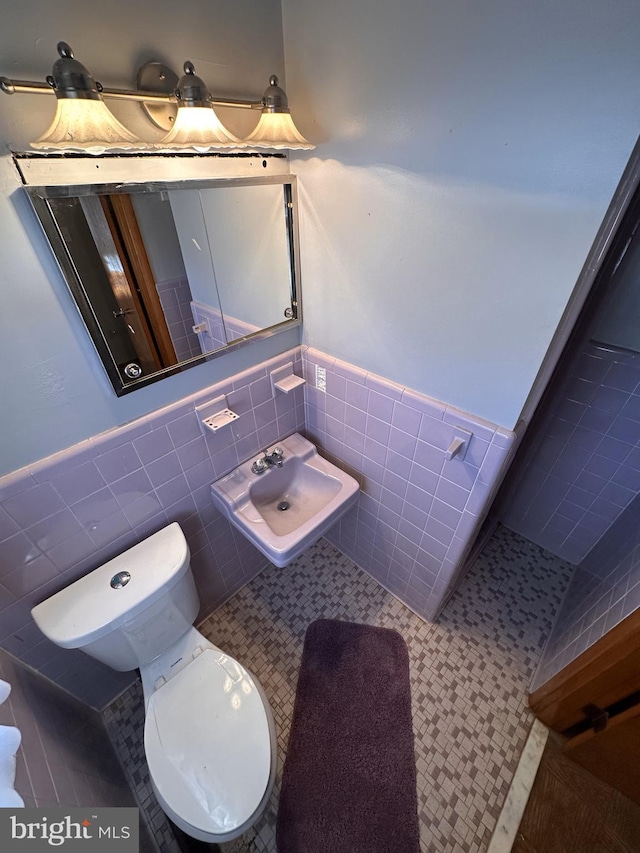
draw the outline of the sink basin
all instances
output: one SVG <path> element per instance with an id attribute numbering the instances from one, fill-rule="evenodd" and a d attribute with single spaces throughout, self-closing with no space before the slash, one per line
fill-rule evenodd
<path id="1" fill-rule="evenodd" d="M 261 474 L 252 473 L 253 459 L 244 463 L 229 474 L 211 485 L 212 502 L 234 526 L 238 529 L 277 566 L 282 567 L 288 564 L 325 533 L 357 500 L 359 487 L 355 479 L 319 455 L 316 447 L 299 434 L 295 434 L 278 443 L 284 453 L 282 467 L 271 466 Z"/>

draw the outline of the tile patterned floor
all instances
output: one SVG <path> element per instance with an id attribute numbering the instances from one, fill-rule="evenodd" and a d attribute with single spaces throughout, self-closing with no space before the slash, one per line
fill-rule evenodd
<path id="1" fill-rule="evenodd" d="M 199 630 L 250 669 L 260 679 L 273 709 L 279 740 L 278 774 L 272 800 L 261 820 L 239 840 L 222 846 L 224 853 L 273 853 L 275 849 L 275 823 L 280 784 L 305 630 L 318 617 L 338 618 L 397 629 L 409 647 L 413 693 L 413 708 L 422 850 L 426 853 L 473 853 L 486 850 L 533 719 L 526 706 L 527 687 L 570 578 L 571 567 L 504 528 L 498 528 L 436 624 L 425 623 L 323 539 L 286 569 L 268 568 L 202 624 Z M 142 714 L 139 688 L 133 688 L 106 711 L 107 722 L 157 837 L 160 852 L 172 853 L 177 847 L 151 793 L 142 748 Z"/>
<path id="2" fill-rule="evenodd" d="M 176 841 L 172 827 L 158 804 L 151 786 L 144 751 L 144 708 L 141 682 L 138 681 L 107 707 L 103 713 L 108 733 L 124 768 L 130 786 L 140 807 L 141 821 L 146 827 L 159 853 L 180 853 L 180 848 Z"/>

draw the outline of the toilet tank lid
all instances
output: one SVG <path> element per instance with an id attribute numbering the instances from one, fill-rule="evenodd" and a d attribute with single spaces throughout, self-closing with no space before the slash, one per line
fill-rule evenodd
<path id="1" fill-rule="evenodd" d="M 48 639 L 63 648 L 79 648 L 97 640 L 131 619 L 159 598 L 181 578 L 188 569 L 190 556 L 189 548 L 180 526 L 174 522 L 78 580 L 36 606 L 31 611 L 35 622 Z M 113 588 L 110 581 L 121 572 L 129 572 L 130 580 L 120 588 Z"/>

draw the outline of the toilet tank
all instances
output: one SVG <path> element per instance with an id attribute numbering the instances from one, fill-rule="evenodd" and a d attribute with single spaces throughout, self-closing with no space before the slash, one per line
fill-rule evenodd
<path id="1" fill-rule="evenodd" d="M 190 566 L 189 548 L 180 526 L 172 523 L 31 609 L 35 622 L 48 639 L 62 648 L 79 649 L 116 670 L 125 671 L 137 668 L 155 659 L 191 628 L 199 609 L 199 600 Z"/>

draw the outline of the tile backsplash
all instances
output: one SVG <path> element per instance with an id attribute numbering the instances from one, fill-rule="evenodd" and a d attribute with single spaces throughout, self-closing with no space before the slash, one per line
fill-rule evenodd
<path id="1" fill-rule="evenodd" d="M 640 496 L 637 496 L 627 507 L 601 540 L 575 570 L 564 600 L 544 650 L 532 684 L 532 690 L 537 689 L 605 635 L 609 631 L 640 607 Z"/>
<path id="2" fill-rule="evenodd" d="M 102 708 L 132 682 L 132 673 L 117 673 L 77 651 L 60 650 L 46 639 L 31 620 L 30 607 L 174 520 L 180 523 L 188 539 L 204 617 L 226 600 L 266 565 L 266 559 L 218 513 L 210 499 L 210 483 L 262 448 L 291 433 L 304 430 L 303 390 L 272 396 L 269 371 L 293 360 L 301 373 L 300 351 L 296 349 L 120 428 L 99 435 L 0 479 L 0 645 L 93 707 Z M 225 393 L 229 407 L 241 417 L 216 434 L 203 434 L 194 408 Z"/>
<path id="3" fill-rule="evenodd" d="M 485 515 L 493 493 L 508 460 L 516 436 L 512 432 L 312 349 L 303 349 L 303 374 L 306 379 L 306 420 L 308 437 L 325 453 L 359 479 L 363 490 L 359 502 L 326 536 L 337 547 L 423 618 L 435 620 L 455 585 L 476 531 Z M 447 451 L 460 429 L 472 433 L 464 459 L 447 459 Z M 316 388 L 317 367 L 326 370 L 326 392 Z"/>
<path id="4" fill-rule="evenodd" d="M 11 685 L 10 697 L 0 706 L 0 724 L 18 726 L 22 735 L 22 743 L 16 757 L 16 788 L 28 806 L 46 807 L 59 805 L 65 807 L 90 806 L 135 806 L 136 802 L 129 790 L 125 776 L 110 742 L 102 716 L 20 664 L 0 649 L 0 677 Z"/>
<path id="5" fill-rule="evenodd" d="M 178 361 L 182 361 L 202 354 L 206 350 L 201 349 L 197 334 L 192 331 L 193 321 L 191 306 L 192 297 L 188 279 L 184 276 L 179 278 L 166 280 L 156 283 L 157 291 L 165 317 Z"/>
<path id="6" fill-rule="evenodd" d="M 559 401 L 545 419 L 538 445 L 501 520 L 505 525 L 554 554 L 576 565 L 582 561 L 640 491 L 640 354 L 590 341 L 575 361 L 560 393 Z"/>
<path id="7" fill-rule="evenodd" d="M 132 683 L 132 673 L 116 673 L 78 651 L 62 651 L 44 638 L 31 619 L 30 607 L 172 521 L 178 521 L 187 535 L 204 618 L 266 566 L 267 560 L 219 514 L 211 502 L 209 484 L 264 448 L 298 430 L 319 446 L 320 451 L 356 476 L 362 489 L 358 504 L 326 535 L 330 541 L 423 618 L 435 619 L 456 584 L 461 568 L 514 446 L 514 433 L 309 348 L 298 347 L 170 406 L 84 442 L 0 479 L 0 644 L 18 658 L 95 708 L 101 708 Z M 240 419 L 216 433 L 203 433 L 195 408 L 223 394 Z M 269 372 L 289 362 L 308 382 L 290 393 L 273 392 Z M 464 459 L 446 457 L 456 433 L 470 435 Z M 316 388 L 316 366 L 326 369 L 325 391 Z"/>
<path id="8" fill-rule="evenodd" d="M 191 304 L 192 320 L 195 325 L 202 328 L 197 335 L 201 352 L 206 353 L 225 346 L 230 342 L 260 331 L 258 327 L 224 313 L 215 307 L 193 300 Z"/>

